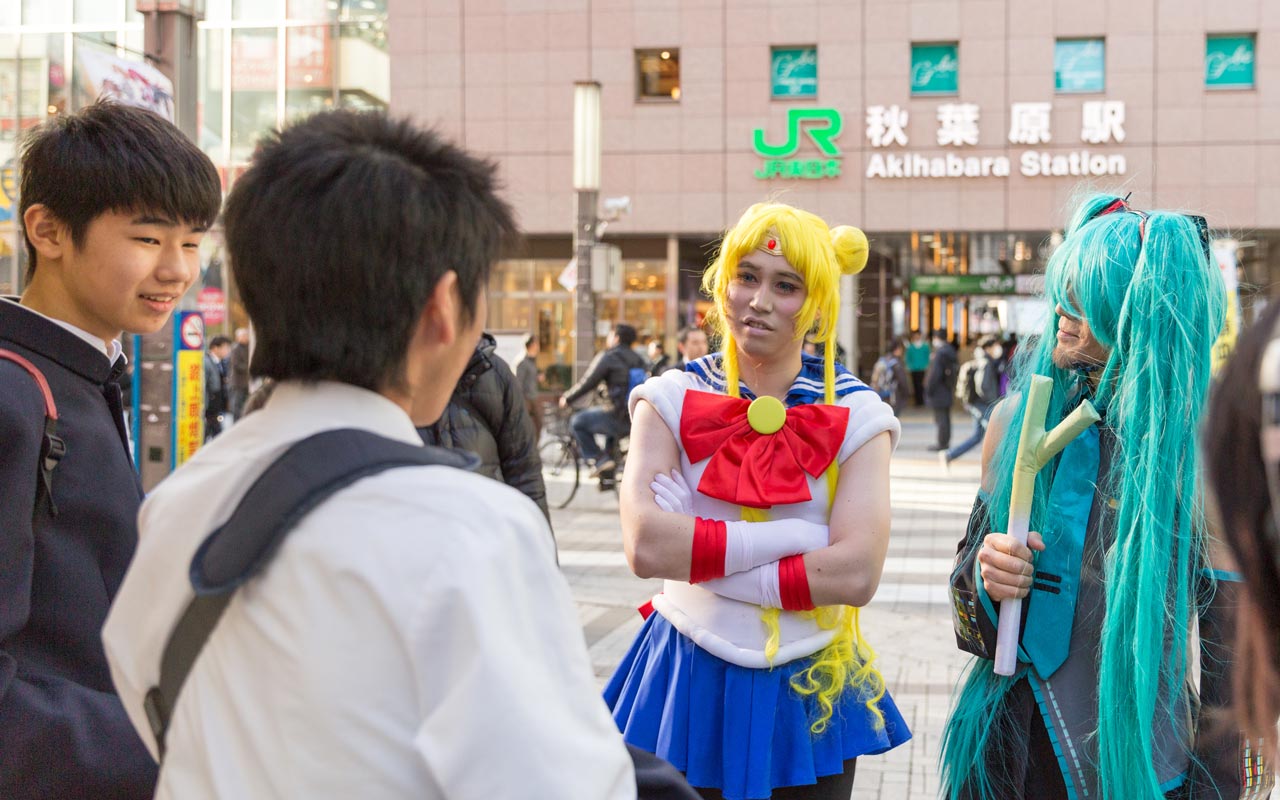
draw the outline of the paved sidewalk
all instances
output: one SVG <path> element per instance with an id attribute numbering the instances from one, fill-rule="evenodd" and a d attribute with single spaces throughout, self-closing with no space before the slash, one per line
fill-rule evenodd
<path id="1" fill-rule="evenodd" d="M 938 795 L 936 764 L 939 740 L 953 688 L 967 659 L 954 647 L 946 587 L 957 540 L 963 533 L 977 485 L 979 450 L 975 449 L 945 471 L 925 448 L 933 439 L 932 415 L 925 411 L 907 410 L 903 422 L 903 437 L 891 463 L 893 527 L 887 562 L 877 596 L 862 614 L 863 633 L 878 653 L 878 663 L 896 703 L 913 731 L 913 740 L 888 754 L 859 759 L 853 800 L 930 800 Z M 636 607 L 661 589 L 661 580 L 641 580 L 631 575 L 622 552 L 616 495 L 585 484 L 567 510 L 552 512 L 563 570 L 573 591 L 597 676 L 602 687 L 641 626 Z M 966 415 L 953 413 L 953 443 L 964 438 L 973 425 Z"/>

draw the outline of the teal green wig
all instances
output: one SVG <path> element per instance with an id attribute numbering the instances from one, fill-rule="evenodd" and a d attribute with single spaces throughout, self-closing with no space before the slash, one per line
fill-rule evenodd
<path id="1" fill-rule="evenodd" d="M 1100 476 L 1100 489 L 1117 502 L 1115 540 L 1105 555 L 1106 594 L 1099 652 L 1098 729 L 1094 738 L 1102 798 L 1117 800 L 1162 796 L 1152 761 L 1154 728 L 1171 725 L 1186 673 L 1188 629 L 1196 600 L 1191 590 L 1194 575 L 1205 559 L 1203 508 L 1197 486 L 1197 430 L 1205 407 L 1210 380 L 1211 348 L 1225 321 L 1225 290 L 1220 274 L 1207 255 L 1201 232 L 1191 217 L 1171 212 L 1134 213 L 1117 197 L 1096 194 L 1079 205 L 1046 269 L 1047 302 L 1086 322 L 1096 340 L 1110 350 L 1093 393 L 1080 366 L 1054 364 L 1058 315 L 1049 313 L 1042 334 L 1019 351 L 1011 383 L 1004 435 L 990 463 L 987 531 L 1006 531 L 1015 456 L 1026 403 L 1019 403 L 1033 374 L 1053 378 L 1053 392 L 1045 427 L 1054 426 L 1087 394 L 1116 433 L 1117 445 L 1107 474 Z M 1002 707 L 1016 679 L 994 675 L 991 661 L 975 660 L 967 671 L 942 740 L 942 779 L 945 796 L 998 797 L 1004 784 L 1022 777 L 997 774 L 984 754 L 1004 748 L 1005 737 L 1026 737 L 1002 720 Z M 1056 463 L 1039 472 L 1030 529 L 1045 531 L 1049 490 Z"/>

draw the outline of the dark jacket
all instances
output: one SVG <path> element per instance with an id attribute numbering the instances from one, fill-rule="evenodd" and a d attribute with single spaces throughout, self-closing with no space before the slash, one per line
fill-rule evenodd
<path id="1" fill-rule="evenodd" d="M 509 485 L 530 497 L 549 519 L 540 461 L 532 422 L 525 407 L 524 397 L 509 366 L 494 352 L 496 344 L 492 336 L 485 333 L 466 368 L 441 419 L 433 425 L 418 429 L 426 444 L 474 452 L 481 458 L 480 473 Z"/>
<path id="2" fill-rule="evenodd" d="M 247 392 L 250 381 L 249 370 L 250 354 L 248 345 L 237 342 L 232 346 L 226 371 L 226 385 L 229 390 L 243 391 Z"/>
<path id="3" fill-rule="evenodd" d="M 628 347 L 619 345 L 597 354 L 589 364 L 586 375 L 564 394 L 570 404 L 603 385 L 602 405 L 613 413 L 619 424 L 620 433 L 625 436 L 631 428 L 627 402 L 631 381 L 631 369 L 638 368 L 648 374 L 648 365 L 645 359 Z"/>
<path id="4" fill-rule="evenodd" d="M 955 348 L 948 343 L 934 349 L 931 354 L 929 364 L 924 377 L 925 402 L 927 406 L 934 408 L 946 408 L 953 404 L 956 384 L 959 368 L 958 360 Z"/>
<path id="5" fill-rule="evenodd" d="M 205 352 L 203 359 L 205 387 L 205 419 L 215 419 L 224 413 L 228 407 L 227 402 L 228 398 L 225 375 L 225 365 L 210 352 Z"/>
<path id="6" fill-rule="evenodd" d="M 117 376 L 125 360 L 110 364 L 104 354 L 68 331 L 5 300 L 0 300 L 0 346 L 28 358 L 46 377 L 59 412 L 57 431 L 67 448 L 51 479 L 56 517 L 47 501 L 36 504 L 38 467 L 45 417 L 42 395 L 33 379 L 18 365 L 0 360 L 0 798 L 151 798 L 157 769 L 131 725 L 113 686 L 99 634 L 137 544 L 136 518 L 142 493 L 127 447 Z"/>

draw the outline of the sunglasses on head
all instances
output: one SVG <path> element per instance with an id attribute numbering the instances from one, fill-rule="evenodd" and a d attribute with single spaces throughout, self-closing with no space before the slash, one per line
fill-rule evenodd
<path id="1" fill-rule="evenodd" d="M 1148 213 L 1129 206 L 1127 202 L 1130 195 L 1128 194 L 1122 199 L 1118 199 L 1103 208 L 1088 219 L 1091 220 L 1111 213 L 1120 212 L 1132 213 L 1140 217 L 1139 232 L 1140 247 L 1145 237 L 1145 224 L 1149 217 Z M 1212 253 L 1210 236 L 1206 218 L 1198 215 L 1182 214 L 1184 218 L 1190 220 L 1195 227 L 1203 252 L 1211 264 L 1215 263 Z"/>

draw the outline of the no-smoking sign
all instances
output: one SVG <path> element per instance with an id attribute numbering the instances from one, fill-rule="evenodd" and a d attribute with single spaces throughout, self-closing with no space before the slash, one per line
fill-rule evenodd
<path id="1" fill-rule="evenodd" d="M 180 338 L 185 349 L 198 350 L 203 349 L 204 339 L 204 324 L 201 315 L 192 313 L 184 316 L 180 324 Z"/>

